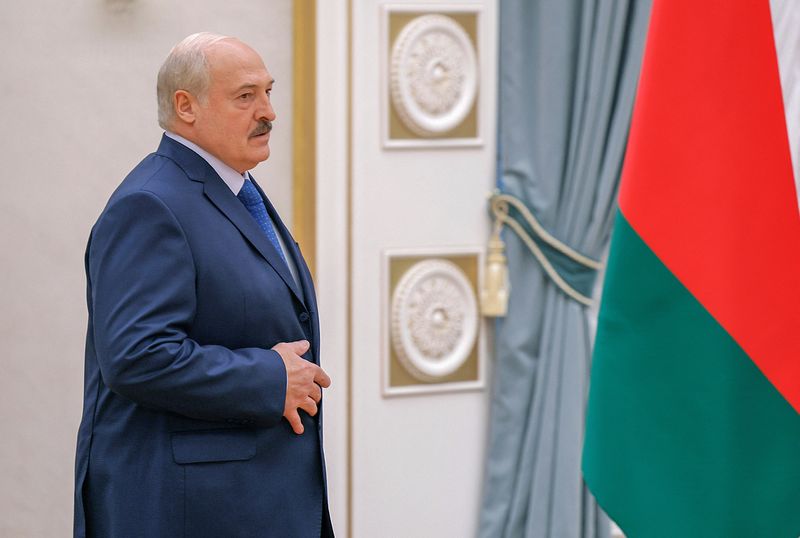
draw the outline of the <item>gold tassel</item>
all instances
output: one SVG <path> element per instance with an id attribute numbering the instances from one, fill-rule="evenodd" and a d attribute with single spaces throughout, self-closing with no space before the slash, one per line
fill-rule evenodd
<path id="1" fill-rule="evenodd" d="M 507 261 L 504 253 L 505 245 L 500 236 L 503 223 L 498 217 L 495 221 L 494 230 L 488 244 L 488 248 L 483 287 L 481 294 L 481 305 L 482 315 L 488 317 L 504 317 L 507 312 L 508 301 L 510 289 Z"/>

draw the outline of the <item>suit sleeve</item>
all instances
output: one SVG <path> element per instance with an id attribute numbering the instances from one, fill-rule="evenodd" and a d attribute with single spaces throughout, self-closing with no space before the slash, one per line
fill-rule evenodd
<path id="1" fill-rule="evenodd" d="M 93 230 L 89 246 L 88 268 L 95 348 L 102 377 L 111 390 L 144 406 L 173 412 L 197 419 L 266 426 L 276 425 L 283 415 L 287 381 L 283 361 L 276 351 L 258 348 L 231 349 L 214 345 L 201 345 L 187 336 L 196 311 L 195 268 L 190 248 L 180 224 L 166 205 L 155 194 L 139 191 L 116 200 L 106 209 Z"/>

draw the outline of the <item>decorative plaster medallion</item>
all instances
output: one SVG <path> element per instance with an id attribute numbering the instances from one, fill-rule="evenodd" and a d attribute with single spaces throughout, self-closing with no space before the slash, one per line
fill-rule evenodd
<path id="1" fill-rule="evenodd" d="M 455 372 L 468 359 L 478 333 L 477 301 L 471 284 L 462 271 L 452 262 L 441 259 L 430 259 L 416 263 L 401 278 L 394 292 L 391 315 L 391 341 L 397 358 L 414 377 L 422 381 L 436 381 Z"/>
<path id="2" fill-rule="evenodd" d="M 419 16 L 408 23 L 396 38 L 391 57 L 391 95 L 394 106 L 403 123 L 417 135 L 425 137 L 446 132 L 458 126 L 466 117 L 472 108 L 477 92 L 477 61 L 475 52 L 469 37 L 462 27 L 450 17 L 432 14 Z"/>

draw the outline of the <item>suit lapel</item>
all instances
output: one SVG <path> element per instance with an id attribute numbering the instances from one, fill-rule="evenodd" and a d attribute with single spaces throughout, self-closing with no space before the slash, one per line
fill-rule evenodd
<path id="1" fill-rule="evenodd" d="M 259 191 L 265 204 L 268 213 L 282 238 L 287 250 L 286 255 L 293 258 L 303 292 L 304 303 L 310 315 L 312 331 L 312 352 L 313 362 L 319 365 L 319 337 L 320 331 L 315 292 L 310 272 L 297 244 L 275 210 L 268 198 L 257 183 L 253 180 L 254 184 Z"/>
<path id="2" fill-rule="evenodd" d="M 289 288 L 298 300 L 303 303 L 297 286 L 286 264 L 252 216 L 208 163 L 193 151 L 168 137 L 164 136 L 159 147 L 158 153 L 168 157 L 178 163 L 192 180 L 202 182 L 204 186 L 204 194 L 232 223 L 271 266 Z M 266 202 L 269 209 L 275 210 Z"/>
<path id="3" fill-rule="evenodd" d="M 297 286 L 286 264 L 252 216 L 221 179 L 217 177 L 215 181 L 205 181 L 204 193 L 211 201 L 240 231 L 245 237 L 266 260 L 278 274 L 299 300 L 302 302 Z"/>
<path id="4" fill-rule="evenodd" d="M 253 178 L 253 183 L 261 195 L 269 215 L 276 227 L 277 231 L 281 236 L 288 251 L 285 254 L 294 260 L 303 293 L 304 303 L 310 311 L 316 312 L 316 303 L 313 285 L 308 268 L 296 242 L 286 227 L 272 204 L 259 185 Z"/>

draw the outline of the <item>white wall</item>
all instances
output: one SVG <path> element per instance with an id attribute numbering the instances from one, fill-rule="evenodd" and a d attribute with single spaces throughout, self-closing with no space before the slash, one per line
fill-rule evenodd
<path id="1" fill-rule="evenodd" d="M 800 203 L 800 3 L 795 0 L 770 0 L 771 11 L 783 93 L 784 105 L 787 118 L 787 125 L 790 143 L 798 199 Z"/>
<path id="2" fill-rule="evenodd" d="M 348 0 L 317 0 L 316 95 L 317 198 L 316 203 L 317 270 L 315 283 L 321 320 L 321 359 L 323 367 L 332 379 L 332 386 L 326 391 L 324 406 L 325 423 L 324 434 L 331 516 L 337 536 L 349 537 L 349 442 L 348 317 L 350 303 L 348 283 L 350 279 L 347 260 L 349 227 L 348 180 L 349 169 L 348 108 L 349 91 L 348 72 Z"/>
<path id="3" fill-rule="evenodd" d="M 74 444 L 81 411 L 83 352 L 86 317 L 83 266 L 83 253 L 89 230 L 109 195 L 131 167 L 157 146 L 161 132 L 156 123 L 155 80 L 157 70 L 172 45 L 191 32 L 207 30 L 238 36 L 259 50 L 278 83 L 272 96 L 278 117 L 271 141 L 272 157 L 255 172 L 287 221 L 291 221 L 291 41 L 292 1 L 214 0 L 39 0 L 0 3 L 0 33 L 4 37 L 0 63 L 0 163 L 0 299 L 0 342 L 4 351 L 0 366 L 0 536 L 29 537 L 71 535 Z"/>
<path id="4" fill-rule="evenodd" d="M 384 288 L 381 281 L 382 252 L 386 249 L 413 248 L 481 247 L 490 235 L 485 202 L 494 185 L 496 104 L 496 1 L 457 2 L 481 8 L 479 19 L 480 61 L 479 120 L 483 145 L 479 147 L 420 149 L 386 149 L 381 146 L 382 110 L 380 106 L 381 77 L 385 76 L 386 64 L 380 57 L 382 7 L 388 3 L 374 0 L 353 0 L 352 40 L 352 230 L 352 417 L 352 536 L 357 537 L 395 536 L 400 537 L 448 536 L 468 537 L 475 533 L 481 485 L 487 416 L 488 390 L 385 398 L 381 395 L 381 325 Z M 442 0 L 438 5 L 457 3 Z"/>

